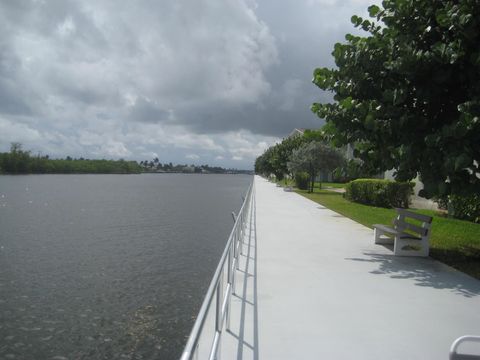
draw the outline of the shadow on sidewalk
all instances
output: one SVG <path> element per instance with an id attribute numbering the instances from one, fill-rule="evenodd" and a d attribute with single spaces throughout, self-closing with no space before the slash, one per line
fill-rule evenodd
<path id="1" fill-rule="evenodd" d="M 480 281 L 453 269 L 441 263 L 430 258 L 416 258 L 402 257 L 386 254 L 364 253 L 365 258 L 346 258 L 346 260 L 375 263 L 378 264 L 378 269 L 369 272 L 376 275 L 387 275 L 393 279 L 413 279 L 416 286 L 429 287 L 437 289 L 449 289 L 456 294 L 468 297 L 480 296 Z"/>
<path id="2" fill-rule="evenodd" d="M 232 302 L 235 302 L 235 307 L 232 307 L 230 318 L 231 325 L 227 330 L 226 334 L 234 338 L 236 343 L 236 359 L 259 359 L 258 320 L 257 273 L 257 239 L 256 216 L 256 203 L 254 197 L 251 211 L 250 212 L 250 220 L 240 256 L 239 268 L 237 270 L 235 291 L 232 295 Z M 233 355 L 230 359 L 234 359 Z"/>

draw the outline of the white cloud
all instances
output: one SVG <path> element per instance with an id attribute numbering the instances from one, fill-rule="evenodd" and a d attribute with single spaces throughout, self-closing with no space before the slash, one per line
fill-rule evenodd
<path id="1" fill-rule="evenodd" d="M 253 164 L 254 159 L 261 154 L 270 146 L 280 139 L 273 137 L 258 136 L 246 131 L 241 131 L 239 132 L 232 132 L 224 135 L 225 146 L 232 159 L 238 161 L 243 160 L 248 161 Z"/>
<path id="2" fill-rule="evenodd" d="M 306 4 L 310 6 L 327 6 L 331 7 L 336 6 L 341 6 L 348 7 L 362 5 L 367 7 L 376 1 L 372 0 L 306 0 Z"/>
<path id="3" fill-rule="evenodd" d="M 188 154 L 184 157 L 188 159 L 196 160 L 200 158 L 201 157 L 195 154 Z"/>
<path id="4" fill-rule="evenodd" d="M 25 143 L 35 142 L 39 140 L 42 136 L 40 132 L 26 124 L 22 123 L 16 123 L 7 119 L 0 117 L 0 143 L 7 145 L 11 142 L 17 141 Z"/>
<path id="5" fill-rule="evenodd" d="M 177 127 L 178 128 L 170 128 L 171 135 L 169 138 L 165 139 L 167 144 L 179 148 L 191 149 L 194 148 L 218 152 L 225 152 L 224 148 L 220 144 L 216 143 L 212 137 L 208 135 L 201 135 L 185 132 L 185 130 Z M 173 133 L 174 130 L 181 131 L 177 133 Z"/>
<path id="6" fill-rule="evenodd" d="M 76 28 L 72 18 L 71 17 L 67 17 L 65 20 L 65 21 L 58 25 L 57 30 L 58 34 L 63 37 L 67 36 L 75 32 Z"/>
<path id="7" fill-rule="evenodd" d="M 297 97 L 302 96 L 300 90 L 304 82 L 299 79 L 287 79 L 284 83 L 281 88 L 280 97 L 281 104 L 280 105 L 280 109 L 286 111 L 294 109 L 295 103 Z"/>
<path id="8" fill-rule="evenodd" d="M 96 155 L 99 156 L 105 156 L 117 158 L 125 158 L 131 156 L 131 153 L 123 143 L 119 141 L 109 140 L 108 142 L 101 145 Z"/>
<path id="9" fill-rule="evenodd" d="M 333 44 L 351 30 L 350 15 L 367 6 L 364 0 L 312 0 L 308 3 L 289 0 L 279 3 L 275 0 L 181 0 L 168 2 L 143 0 L 131 2 L 85 0 L 80 2 L 68 1 L 33 1 L 26 6 L 21 2 L 0 2 L 0 52 L 0 148 L 7 150 L 10 142 L 21 141 L 26 148 L 56 156 L 132 158 L 142 160 L 158 157 L 163 162 L 180 162 L 192 155 L 200 156 L 203 161 L 227 166 L 234 158 L 235 166 L 251 168 L 255 157 L 295 127 L 318 127 L 322 123 L 310 113 L 309 106 L 320 93 L 309 83 L 314 66 L 329 66 Z"/>

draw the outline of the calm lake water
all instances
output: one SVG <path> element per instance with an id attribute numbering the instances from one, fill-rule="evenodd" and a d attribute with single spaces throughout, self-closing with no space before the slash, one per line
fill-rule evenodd
<path id="1" fill-rule="evenodd" d="M 142 174 L 138 175 L 58 175 L 0 176 L 0 359 L 175 359 L 179 357 L 233 224 L 231 211 L 238 211 L 244 194 L 252 178 L 245 175 Z"/>

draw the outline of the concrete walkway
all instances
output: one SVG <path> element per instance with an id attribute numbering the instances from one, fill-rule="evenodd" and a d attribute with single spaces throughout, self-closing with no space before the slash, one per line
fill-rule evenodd
<path id="1" fill-rule="evenodd" d="M 256 176 L 256 203 L 245 244 L 242 265 L 237 275 L 237 295 L 233 297 L 230 329 L 223 338 L 221 358 L 228 359 L 419 359 L 448 359 L 449 347 L 457 337 L 468 334 L 480 334 L 480 282 L 432 259 L 394 257 L 390 249 L 374 244 L 372 230 L 321 206 L 295 193 L 287 192 Z"/>

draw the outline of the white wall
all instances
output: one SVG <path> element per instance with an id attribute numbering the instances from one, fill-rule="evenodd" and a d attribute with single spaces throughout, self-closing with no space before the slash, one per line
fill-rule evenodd
<path id="1" fill-rule="evenodd" d="M 416 178 L 411 181 L 414 181 L 415 182 L 414 193 L 414 195 L 418 195 L 419 191 L 423 189 L 423 184 L 420 179 L 418 173 Z M 392 180 L 396 180 L 395 179 L 393 175 L 395 170 L 391 169 L 393 170 L 389 170 L 385 171 L 384 175 L 384 179 Z"/>

